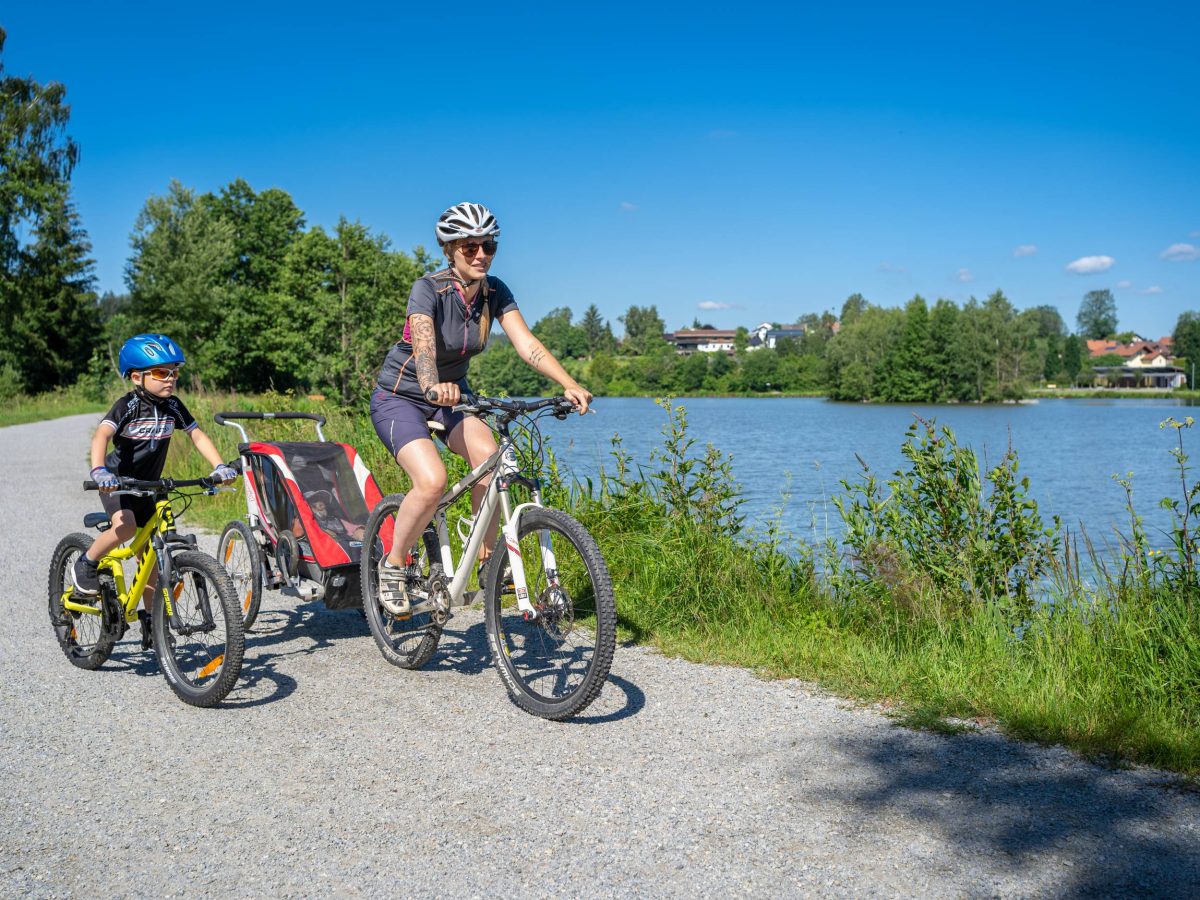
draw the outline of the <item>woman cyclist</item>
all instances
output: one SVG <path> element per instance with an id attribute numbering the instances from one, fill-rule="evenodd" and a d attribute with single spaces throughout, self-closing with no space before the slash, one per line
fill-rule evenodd
<path id="1" fill-rule="evenodd" d="M 404 614 L 409 607 L 404 574 L 405 554 L 431 519 L 447 485 L 447 473 L 428 431 L 427 419 L 442 424 L 447 445 L 474 469 L 498 448 L 488 426 L 479 419 L 452 411 L 467 388 L 466 376 L 470 359 L 485 349 L 492 321 L 498 321 L 521 358 L 537 371 L 557 382 L 581 414 L 586 412 L 593 395 L 575 381 L 528 328 L 507 285 L 488 273 L 497 251 L 500 230 L 493 214 L 479 203 L 462 202 L 443 211 L 436 224 L 436 238 L 448 261 L 448 267 L 415 281 L 410 295 L 402 337 L 390 350 L 381 369 L 371 401 L 371 418 L 377 433 L 413 484 L 397 512 L 392 546 L 380 570 L 380 601 L 394 614 Z M 477 512 L 489 482 L 485 478 L 472 489 L 472 508 Z M 485 564 L 491 548 L 486 540 L 480 558 Z"/>

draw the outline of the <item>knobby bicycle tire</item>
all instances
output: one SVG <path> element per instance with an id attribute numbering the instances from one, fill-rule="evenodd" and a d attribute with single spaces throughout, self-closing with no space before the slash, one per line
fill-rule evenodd
<path id="1" fill-rule="evenodd" d="M 372 512 L 364 532 L 360 571 L 364 615 L 380 652 L 389 663 L 404 669 L 420 668 L 431 659 L 441 638 L 441 627 L 435 623 L 430 611 L 404 617 L 394 616 L 379 603 L 378 568 L 389 549 L 379 536 L 384 521 L 395 514 L 404 498 L 403 492 L 385 496 Z M 410 585 L 414 587 L 428 577 L 431 562 L 439 558 L 440 549 L 425 532 L 411 550 L 416 565 L 410 568 Z"/>
<path id="2" fill-rule="evenodd" d="M 171 688 L 182 701 L 194 706 L 211 707 L 225 698 L 239 677 L 244 651 L 244 637 L 241 612 L 232 582 L 224 568 L 217 560 L 200 551 L 172 552 L 172 607 L 185 629 L 177 632 L 167 614 L 162 589 L 156 592 L 152 628 L 154 646 L 160 667 Z"/>
<path id="3" fill-rule="evenodd" d="M 93 544 L 93 538 L 83 533 L 70 533 L 62 539 L 53 552 L 48 579 L 48 608 L 50 620 L 58 643 L 69 661 L 78 668 L 89 670 L 98 669 L 108 660 L 116 643 L 119 626 L 117 620 L 122 614 L 114 598 L 107 597 L 103 591 L 95 596 L 74 596 L 75 601 L 99 607 L 102 611 L 101 615 L 68 612 L 62 605 L 63 594 L 72 584 L 71 571 L 75 561 Z"/>
<path id="4" fill-rule="evenodd" d="M 489 564 L 485 590 L 486 626 L 493 661 L 509 694 L 518 706 L 536 716 L 557 720 L 576 715 L 598 697 L 607 679 L 615 650 L 616 608 L 609 572 L 594 538 L 576 519 L 558 509 L 532 508 L 522 514 L 517 534 L 531 602 L 540 613 L 535 619 L 525 619 L 502 577 L 511 553 L 502 536 Z M 555 571 L 547 570 L 539 545 L 543 536 L 551 542 L 556 562 Z"/>

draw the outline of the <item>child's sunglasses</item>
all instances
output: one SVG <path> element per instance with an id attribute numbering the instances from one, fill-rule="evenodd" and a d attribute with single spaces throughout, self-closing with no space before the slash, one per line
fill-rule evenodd
<path id="1" fill-rule="evenodd" d="M 179 367 L 152 367 L 141 371 L 160 381 L 166 381 L 172 378 L 177 378 L 179 374 Z"/>

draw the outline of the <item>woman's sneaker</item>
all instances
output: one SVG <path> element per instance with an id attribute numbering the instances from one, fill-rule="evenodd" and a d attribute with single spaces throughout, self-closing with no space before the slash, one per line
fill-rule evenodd
<path id="1" fill-rule="evenodd" d="M 72 568 L 72 581 L 77 591 L 82 595 L 96 595 L 99 589 L 98 568 L 98 563 L 88 558 L 85 554 L 81 554 Z"/>
<path id="2" fill-rule="evenodd" d="M 410 612 L 410 602 L 407 590 L 407 571 L 405 567 L 394 566 L 385 558 L 379 569 L 379 602 L 388 612 L 395 616 L 407 616 Z"/>

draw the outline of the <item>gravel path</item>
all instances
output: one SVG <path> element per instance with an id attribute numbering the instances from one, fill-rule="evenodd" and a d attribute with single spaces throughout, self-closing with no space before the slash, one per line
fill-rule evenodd
<path id="1" fill-rule="evenodd" d="M 1200 794 L 1160 771 L 1100 769 L 1063 750 L 1016 743 L 990 732 L 951 737 L 901 730 L 876 711 L 857 709 L 797 682 L 763 682 L 742 670 L 689 664 L 635 648 L 619 648 L 608 687 L 584 717 L 566 724 L 539 721 L 510 704 L 488 660 L 482 618 L 469 612 L 452 620 L 437 657 L 423 672 L 401 672 L 382 660 L 360 615 L 268 594 L 248 646 L 242 680 L 222 708 L 200 711 L 177 701 L 132 631 L 103 669 L 91 673 L 72 668 L 54 643 L 46 612 L 46 574 L 52 547 L 98 503 L 80 490 L 93 415 L 0 429 L 4 509 L 0 601 L 12 617 L 0 631 L 0 896 L 171 895 L 561 896 L 888 895 L 952 896 L 1200 894 Z"/>

